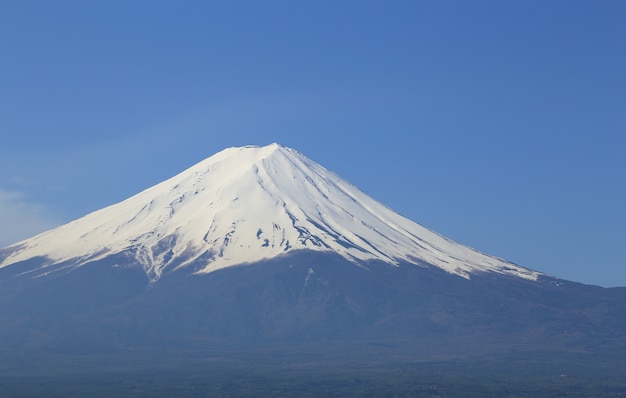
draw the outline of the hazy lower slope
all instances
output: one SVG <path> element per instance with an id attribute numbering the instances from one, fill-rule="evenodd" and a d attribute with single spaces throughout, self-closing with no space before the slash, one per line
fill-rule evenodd
<path id="1" fill-rule="evenodd" d="M 311 344 L 373 344 L 403 355 L 410 352 L 419 356 L 456 355 L 462 356 L 507 351 L 515 348 L 538 350 L 549 346 L 554 350 L 602 352 L 625 348 L 626 320 L 621 316 L 626 309 L 626 289 L 606 289 L 543 277 L 536 281 L 497 274 L 479 274 L 469 280 L 446 272 L 436 267 L 418 267 L 404 262 L 396 266 L 376 261 L 356 264 L 336 254 L 311 251 L 298 251 L 276 258 L 240 267 L 229 267 L 206 274 L 195 275 L 183 270 L 168 273 L 156 283 L 151 283 L 142 270 L 131 263 L 119 267 L 120 258 L 108 258 L 68 272 L 56 272 L 37 278 L 17 274 L 14 267 L 0 268 L 0 350 L 29 350 L 103 352 L 143 347 L 177 350 L 253 345 L 297 346 Z"/>

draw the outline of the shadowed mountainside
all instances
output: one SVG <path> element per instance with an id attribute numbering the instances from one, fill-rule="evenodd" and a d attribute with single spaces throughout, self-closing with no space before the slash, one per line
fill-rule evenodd
<path id="1" fill-rule="evenodd" d="M 440 347 L 442 354 L 469 355 L 479 353 L 508 351 L 513 347 L 539 348 L 544 346 L 566 350 L 591 352 L 624 348 L 626 297 L 626 288 L 607 289 L 544 277 L 537 282 L 488 273 L 476 275 L 470 280 L 431 267 L 406 264 L 393 266 L 380 262 L 356 264 L 334 255 L 302 251 L 257 264 L 232 267 L 203 275 L 192 275 L 184 271 L 171 272 L 153 284 L 139 267 L 120 267 L 115 257 L 69 271 L 62 270 L 40 278 L 20 274 L 28 264 L 18 264 L 2 269 L 0 275 L 0 344 L 4 350 L 123 350 L 134 347 L 178 347 L 234 345 L 261 346 L 288 344 L 375 344 L 399 351 L 419 354 L 421 346 Z"/>

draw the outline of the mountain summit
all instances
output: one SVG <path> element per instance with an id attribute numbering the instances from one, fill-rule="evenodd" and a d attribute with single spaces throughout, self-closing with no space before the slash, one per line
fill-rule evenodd
<path id="1" fill-rule="evenodd" d="M 534 280 L 541 274 L 494 257 L 489 256 L 445 238 L 402 216 L 376 201 L 346 181 L 293 149 L 276 144 L 264 146 L 250 146 L 225 149 L 173 177 L 121 202 L 87 215 L 74 221 L 15 244 L 0 251 L 0 267 L 35 258 L 45 258 L 40 267 L 30 271 L 39 274 L 47 272 L 47 265 L 63 263 L 63 268 L 74 268 L 113 255 L 123 255 L 141 265 L 151 280 L 156 280 L 167 270 L 174 270 L 192 265 L 195 273 L 205 273 L 235 265 L 260 261 L 298 250 L 333 252 L 353 261 L 379 260 L 390 264 L 407 263 L 436 266 L 449 273 L 468 278 L 474 273 L 493 272 Z"/>

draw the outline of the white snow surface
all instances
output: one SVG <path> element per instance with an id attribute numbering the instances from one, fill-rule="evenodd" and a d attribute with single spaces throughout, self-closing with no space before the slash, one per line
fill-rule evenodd
<path id="1" fill-rule="evenodd" d="M 121 202 L 94 212 L 76 220 L 10 246 L 0 251 L 0 267 L 42 256 L 48 258 L 45 266 L 66 261 L 77 267 L 117 253 L 130 253 L 153 280 L 158 279 L 166 268 L 176 269 L 193 263 L 198 273 L 206 273 L 226 267 L 268 259 L 299 249 L 334 252 L 350 260 L 380 260 L 393 264 L 405 262 L 417 264 L 427 263 L 465 278 L 479 272 L 493 272 L 534 280 L 541 274 L 454 242 L 402 216 L 376 201 L 352 185 L 295 150 L 276 144 L 265 146 L 250 146 L 225 149 L 175 176 Z"/>

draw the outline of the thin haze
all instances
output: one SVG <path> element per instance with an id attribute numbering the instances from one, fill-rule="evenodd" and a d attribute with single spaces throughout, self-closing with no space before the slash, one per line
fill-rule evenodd
<path id="1" fill-rule="evenodd" d="M 277 142 L 295 148 L 400 213 L 459 242 L 557 277 L 606 286 L 626 286 L 626 63 L 626 2 L 567 1 L 461 1 L 333 2 L 249 1 L 215 2 L 193 1 L 24 1 L 0 3 L 0 133 L 0 245 L 8 244 L 118 201 L 167 178 L 226 147 Z"/>

